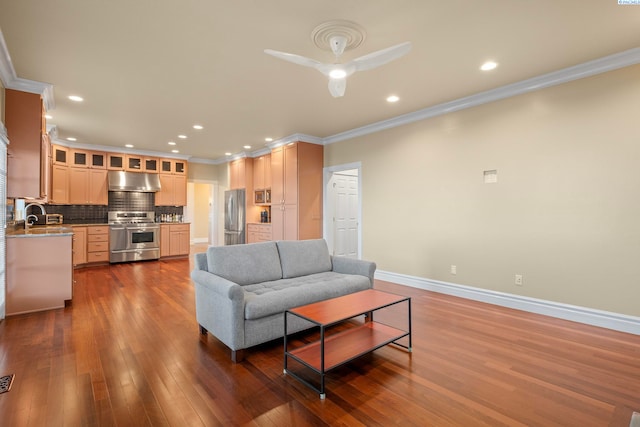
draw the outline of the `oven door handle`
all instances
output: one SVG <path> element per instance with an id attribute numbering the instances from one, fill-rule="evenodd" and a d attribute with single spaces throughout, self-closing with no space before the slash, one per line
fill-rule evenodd
<path id="1" fill-rule="evenodd" d="M 110 230 L 114 231 L 125 230 L 125 228 L 123 227 L 117 227 L 117 228 L 112 226 L 111 228 L 110 226 Z"/>

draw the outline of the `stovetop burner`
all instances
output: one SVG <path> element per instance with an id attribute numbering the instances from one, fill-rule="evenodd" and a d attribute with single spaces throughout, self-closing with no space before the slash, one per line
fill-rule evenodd
<path id="1" fill-rule="evenodd" d="M 155 215 L 153 211 L 144 211 L 140 212 L 130 211 L 108 211 L 108 224 L 132 224 L 151 223 L 155 222 Z"/>

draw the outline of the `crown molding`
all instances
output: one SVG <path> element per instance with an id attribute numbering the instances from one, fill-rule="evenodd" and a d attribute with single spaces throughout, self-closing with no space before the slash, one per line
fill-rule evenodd
<path id="1" fill-rule="evenodd" d="M 404 125 L 418 121 L 469 108 L 561 84 L 584 78 L 640 63 L 640 47 L 625 51 L 529 79 L 452 101 L 360 127 L 324 138 L 322 142 L 326 145 Z"/>
<path id="2" fill-rule="evenodd" d="M 43 99 L 45 110 L 48 111 L 55 108 L 53 85 L 45 83 L 19 78 L 16 73 L 5 41 L 2 33 L 0 29 L 0 79 L 6 89 L 12 89 L 41 95 Z"/>
<path id="3" fill-rule="evenodd" d="M 110 146 L 106 146 L 73 142 L 58 139 L 55 126 L 51 130 L 55 132 L 50 133 L 52 143 L 58 145 L 66 147 L 92 151 L 99 151 L 111 153 L 130 154 L 154 157 L 163 158 L 181 159 L 182 160 L 190 161 L 191 157 L 188 155 L 182 155 L 178 154 L 144 150 L 137 150 L 124 147 L 122 148 Z"/>

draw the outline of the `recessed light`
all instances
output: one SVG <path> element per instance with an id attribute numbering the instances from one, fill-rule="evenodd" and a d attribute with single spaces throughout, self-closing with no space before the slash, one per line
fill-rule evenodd
<path id="1" fill-rule="evenodd" d="M 230 152 L 225 152 L 225 156 L 229 156 L 233 154 Z"/>
<path id="2" fill-rule="evenodd" d="M 76 102 L 82 102 L 83 100 L 83 98 L 79 96 L 75 95 L 71 95 L 67 98 L 69 99 Z"/>
<path id="3" fill-rule="evenodd" d="M 78 140 L 74 137 L 67 137 L 66 139 L 69 141 L 76 141 Z"/>
<path id="4" fill-rule="evenodd" d="M 265 141 L 268 142 L 272 142 L 273 140 L 273 138 L 269 137 L 265 138 Z"/>
<path id="5" fill-rule="evenodd" d="M 175 146 L 176 144 L 177 143 L 173 141 L 169 141 L 168 144 L 169 145 Z"/>
<path id="6" fill-rule="evenodd" d="M 128 148 L 132 148 L 135 146 L 131 144 L 125 144 L 125 147 Z"/>
<path id="7" fill-rule="evenodd" d="M 179 153 L 179 150 L 175 149 L 170 151 L 173 153 Z"/>
<path id="8" fill-rule="evenodd" d="M 245 149 L 251 149 L 251 146 L 250 145 L 246 145 L 242 147 Z"/>
<path id="9" fill-rule="evenodd" d="M 193 125 L 193 128 L 198 130 L 202 130 L 203 128 L 203 126 L 199 125 L 195 124 L 197 125 Z"/>
<path id="10" fill-rule="evenodd" d="M 178 135 L 178 138 L 182 139 L 186 139 L 187 137 L 186 135 L 180 134 L 182 135 Z"/>
<path id="11" fill-rule="evenodd" d="M 491 61 L 487 61 L 479 68 L 484 71 L 489 71 L 494 69 L 499 65 L 495 62 Z"/>
<path id="12" fill-rule="evenodd" d="M 46 116 L 45 114 L 45 118 L 48 120 L 51 120 L 53 117 L 52 116 L 47 114 Z"/>
<path id="13" fill-rule="evenodd" d="M 390 103 L 394 103 L 398 101 L 399 101 L 399 97 L 395 95 L 391 95 L 386 98 L 386 101 Z"/>

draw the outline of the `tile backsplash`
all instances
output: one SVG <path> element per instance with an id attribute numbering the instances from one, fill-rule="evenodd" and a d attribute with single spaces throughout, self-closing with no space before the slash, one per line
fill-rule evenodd
<path id="1" fill-rule="evenodd" d="M 108 206 L 86 205 L 45 205 L 47 213 L 55 213 L 63 215 L 63 221 L 67 224 L 76 224 L 107 223 L 108 211 L 154 211 L 156 218 L 163 214 L 170 214 L 183 215 L 183 207 L 163 206 L 154 206 L 155 202 L 155 193 L 129 192 L 109 191 L 108 196 Z"/>

